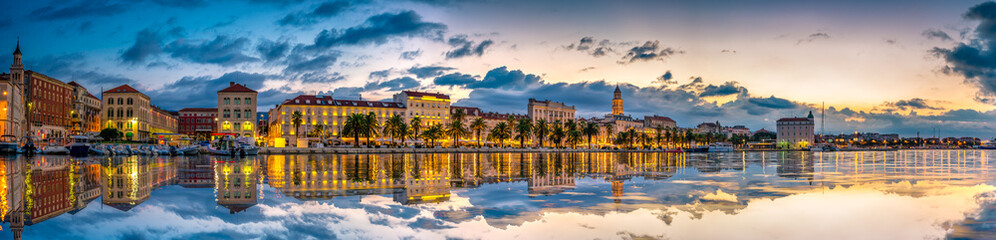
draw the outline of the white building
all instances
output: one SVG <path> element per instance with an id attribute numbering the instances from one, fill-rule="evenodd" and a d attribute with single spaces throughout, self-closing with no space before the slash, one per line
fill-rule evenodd
<path id="1" fill-rule="evenodd" d="M 812 112 L 810 112 L 807 118 L 800 118 L 796 117 L 790 118 L 784 118 L 777 120 L 776 124 L 777 126 L 777 141 L 780 143 L 785 142 L 789 145 L 786 147 L 795 149 L 804 148 L 808 148 L 814 141 L 814 118 Z"/>

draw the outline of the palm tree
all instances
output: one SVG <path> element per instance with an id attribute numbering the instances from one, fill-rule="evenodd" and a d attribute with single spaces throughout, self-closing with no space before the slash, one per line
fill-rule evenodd
<path id="1" fill-rule="evenodd" d="M 371 141 L 378 136 L 379 122 L 377 119 L 377 115 L 373 112 L 369 112 L 365 117 L 364 124 L 362 127 L 364 134 L 368 139 L 367 144 L 368 146 L 372 146 Z"/>
<path id="2" fill-rule="evenodd" d="M 465 127 L 461 119 L 457 118 L 454 113 L 454 117 L 451 118 L 451 122 L 448 125 L 446 131 L 452 137 L 453 141 L 453 147 L 459 147 L 459 143 L 460 137 L 467 135 L 469 132 Z M 457 113 L 462 112 L 462 109 L 457 109 Z"/>
<path id="3" fill-rule="evenodd" d="M 533 126 L 530 119 L 524 118 L 518 120 L 518 122 L 515 127 L 515 131 L 517 134 L 515 137 L 515 139 L 520 141 L 520 148 L 524 148 L 524 142 L 529 139 L 532 132 Z"/>
<path id="4" fill-rule="evenodd" d="M 584 126 L 582 128 L 581 132 L 587 137 L 588 143 L 588 148 L 592 147 L 591 143 L 593 135 L 597 135 L 599 130 L 597 124 L 593 122 L 583 122 Z"/>
<path id="5" fill-rule="evenodd" d="M 488 136 L 490 140 L 499 142 L 501 147 L 504 147 L 504 143 L 511 137 L 512 131 L 512 127 L 508 123 L 504 122 L 498 122 L 495 126 L 490 132 Z"/>
<path id="6" fill-rule="evenodd" d="M 398 115 L 392 115 L 383 125 L 382 133 L 390 137 L 392 145 L 395 145 L 395 138 L 397 137 L 404 138 L 403 132 L 405 123 L 403 119 Z"/>
<path id="7" fill-rule="evenodd" d="M 614 124 L 610 123 L 606 123 L 604 126 L 604 127 L 606 131 L 606 142 L 613 143 L 610 138 L 613 136 L 614 132 Z"/>
<path id="8" fill-rule="evenodd" d="M 535 122 L 534 132 L 533 130 L 535 136 L 538 140 L 538 145 L 539 147 L 543 147 L 543 143 L 545 138 L 549 135 L 550 129 L 548 124 L 546 120 L 544 119 L 540 119 Z"/>
<path id="9" fill-rule="evenodd" d="M 550 138 L 553 142 L 555 145 L 555 147 L 560 148 L 562 142 L 566 134 L 564 127 L 561 125 L 559 121 L 556 121 L 550 134 Z"/>
<path id="10" fill-rule="evenodd" d="M 366 124 L 366 118 L 364 115 L 356 113 L 348 116 L 343 126 L 342 133 L 340 133 L 344 136 L 352 136 L 354 139 L 354 146 L 359 148 L 359 138 L 364 135 L 363 128 Z"/>
<path id="11" fill-rule="evenodd" d="M 412 141 L 418 139 L 422 131 L 422 123 L 420 118 L 419 117 L 415 117 L 411 119 L 409 124 L 410 128 L 409 132 L 408 132 L 411 137 Z"/>
<path id="12" fill-rule="evenodd" d="M 472 131 L 474 131 L 476 138 L 478 142 L 478 147 L 482 146 L 481 145 L 481 132 L 487 128 L 486 124 L 482 118 L 478 118 L 471 122 L 470 126 L 469 126 Z"/>
<path id="13" fill-rule="evenodd" d="M 576 148 L 578 143 L 581 142 L 583 134 L 580 130 L 575 129 L 567 132 L 567 141 L 571 146 L 571 148 Z"/>
<path id="14" fill-rule="evenodd" d="M 299 128 L 303 121 L 303 114 L 299 111 L 294 111 L 292 114 L 291 119 L 295 132 L 295 144 L 298 137 L 301 133 Z"/>
<path id="15" fill-rule="evenodd" d="M 438 124 L 437 124 L 428 128 L 421 134 L 422 138 L 426 140 L 427 142 L 431 142 L 430 146 L 435 147 L 435 143 L 437 139 L 441 138 L 444 134 L 444 129 L 442 125 Z"/>

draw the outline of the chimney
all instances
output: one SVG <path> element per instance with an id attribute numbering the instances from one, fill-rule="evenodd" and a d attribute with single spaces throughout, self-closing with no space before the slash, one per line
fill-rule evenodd
<path id="1" fill-rule="evenodd" d="M 236 84 L 234 82 L 230 82 L 230 86 L 234 86 Z"/>

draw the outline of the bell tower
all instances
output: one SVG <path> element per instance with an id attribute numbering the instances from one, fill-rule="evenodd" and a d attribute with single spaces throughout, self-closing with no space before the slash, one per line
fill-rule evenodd
<path id="1" fill-rule="evenodd" d="M 14 58 L 10 68 L 11 78 L 11 82 L 18 85 L 24 85 L 24 68 L 22 64 L 22 54 L 19 47 L 19 39 L 18 39 L 16 47 L 13 53 Z"/>
<path id="2" fill-rule="evenodd" d="M 623 105 L 623 101 L 620 88 L 617 85 L 614 92 L 614 97 L 612 101 L 612 115 L 622 115 L 624 112 Z"/>

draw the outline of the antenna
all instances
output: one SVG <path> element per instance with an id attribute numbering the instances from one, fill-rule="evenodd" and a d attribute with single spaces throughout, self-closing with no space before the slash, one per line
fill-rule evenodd
<path id="1" fill-rule="evenodd" d="M 822 102 L 821 111 L 821 128 L 820 135 L 822 136 L 824 135 L 825 119 L 825 102 Z"/>

